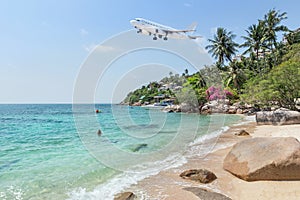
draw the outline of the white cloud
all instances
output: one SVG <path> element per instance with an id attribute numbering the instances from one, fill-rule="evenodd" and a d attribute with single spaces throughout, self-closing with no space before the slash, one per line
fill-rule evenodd
<path id="1" fill-rule="evenodd" d="M 87 52 L 91 52 L 95 50 L 98 52 L 108 52 L 116 50 L 116 48 L 111 46 L 98 45 L 94 43 L 88 45 L 84 45 L 83 47 Z"/>
<path id="2" fill-rule="evenodd" d="M 89 33 L 86 29 L 82 28 L 81 30 L 80 28 L 80 34 L 81 36 L 85 36 L 89 34 Z"/>
<path id="3" fill-rule="evenodd" d="M 190 7 L 193 6 L 189 3 L 184 3 L 184 6 L 186 7 Z"/>

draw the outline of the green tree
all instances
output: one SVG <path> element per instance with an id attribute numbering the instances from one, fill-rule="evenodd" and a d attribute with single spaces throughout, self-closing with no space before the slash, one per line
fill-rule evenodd
<path id="1" fill-rule="evenodd" d="M 300 62 L 300 43 L 299 43 L 292 45 L 289 49 L 288 51 L 284 56 L 282 60 L 284 61 L 288 61 L 288 60 L 296 62 Z"/>
<path id="2" fill-rule="evenodd" d="M 201 88 L 206 86 L 206 83 L 203 77 L 199 71 L 198 73 L 196 73 L 187 78 L 187 80 L 186 84 L 190 85 L 193 89 L 196 89 Z"/>
<path id="3" fill-rule="evenodd" d="M 231 31 L 227 32 L 227 30 L 223 28 L 218 28 L 216 34 L 215 34 L 213 39 L 208 40 L 211 44 L 205 47 L 208 49 L 208 52 L 211 53 L 214 58 L 217 59 L 217 65 L 221 70 L 224 63 L 226 61 L 232 61 L 232 56 L 234 56 L 237 51 L 238 44 L 233 41 L 236 36 Z"/>
<path id="4" fill-rule="evenodd" d="M 187 105 L 195 110 L 198 110 L 199 105 L 198 96 L 197 92 L 189 86 L 185 86 L 181 91 L 176 92 L 176 96 L 178 101 L 178 103 L 182 104 L 182 103 Z"/>
<path id="5" fill-rule="evenodd" d="M 241 97 L 245 102 L 254 103 L 263 106 L 268 106 L 277 105 L 281 107 L 285 107 L 293 110 L 297 110 L 296 104 L 296 100 L 300 97 L 300 62 L 290 59 L 273 68 L 270 73 L 262 77 L 258 77 L 253 79 L 248 82 L 245 89 L 245 94 Z"/>
<path id="6" fill-rule="evenodd" d="M 288 61 L 283 63 L 273 70 L 270 74 L 270 75 L 269 79 L 272 85 L 271 90 L 273 95 L 271 95 L 278 103 L 281 107 L 286 107 L 293 110 L 296 110 L 296 99 L 300 97 L 300 63 L 298 62 L 297 62 Z"/>
<path id="7" fill-rule="evenodd" d="M 287 34 L 284 35 L 284 37 L 288 45 L 291 45 L 296 43 L 300 43 L 300 29 L 298 29 L 294 31 L 291 31 Z"/>
<path id="8" fill-rule="evenodd" d="M 265 46 L 266 38 L 265 33 L 266 35 L 266 30 L 263 22 L 261 21 L 259 21 L 258 25 L 254 24 L 248 27 L 247 31 L 246 29 L 247 35 L 248 36 L 242 36 L 242 38 L 246 41 L 239 47 L 247 47 L 243 54 L 251 53 L 255 52 L 256 59 L 258 60 L 259 58 L 259 51 L 263 49 Z"/>
<path id="9" fill-rule="evenodd" d="M 243 67 L 243 63 L 238 61 L 234 61 L 229 64 L 228 71 L 223 73 L 226 73 L 225 82 L 225 86 L 237 89 L 238 92 L 240 92 L 241 87 L 244 82 L 245 82 L 246 78 L 242 69 Z"/>
<path id="10" fill-rule="evenodd" d="M 287 32 L 288 30 L 287 26 L 281 25 L 282 20 L 288 19 L 287 18 L 287 14 L 286 12 L 280 13 L 281 12 L 274 10 L 276 9 L 272 9 L 264 16 L 264 20 L 262 22 L 264 23 L 266 30 L 265 34 L 268 42 L 268 46 L 270 50 L 272 50 L 277 47 L 277 32 L 282 32 L 280 31 Z"/>

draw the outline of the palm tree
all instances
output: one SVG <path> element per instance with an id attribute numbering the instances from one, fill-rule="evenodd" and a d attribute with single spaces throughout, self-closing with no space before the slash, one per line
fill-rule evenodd
<path id="1" fill-rule="evenodd" d="M 272 51 L 274 46 L 276 48 L 278 43 L 277 42 L 277 37 L 276 33 L 281 31 L 285 32 L 289 30 L 286 26 L 280 24 L 282 20 L 287 19 L 287 14 L 286 12 L 280 13 L 281 12 L 274 10 L 276 9 L 271 9 L 273 10 L 269 10 L 269 12 L 264 16 L 264 20 L 262 21 L 265 25 L 266 30 L 266 34 L 267 40 L 269 44 L 268 45 L 270 49 Z"/>
<path id="2" fill-rule="evenodd" d="M 211 53 L 214 58 L 217 59 L 217 66 L 221 69 L 225 61 L 229 61 L 232 62 L 232 57 L 237 51 L 238 44 L 233 41 L 233 40 L 236 36 L 231 31 L 227 32 L 227 30 L 223 28 L 219 28 L 218 27 L 217 32 L 214 36 L 214 39 L 209 39 L 208 41 L 213 44 L 206 46 L 206 49 L 208 49 L 208 52 Z"/>
<path id="3" fill-rule="evenodd" d="M 256 57 L 257 61 L 259 57 L 259 51 L 263 49 L 265 47 L 266 35 L 265 37 L 266 31 L 263 21 L 259 21 L 258 25 L 254 24 L 248 27 L 247 31 L 246 29 L 247 35 L 248 36 L 242 36 L 242 38 L 246 41 L 239 47 L 248 47 L 243 54 L 245 54 L 255 52 Z"/>
<path id="4" fill-rule="evenodd" d="M 226 72 L 226 82 L 225 84 L 228 88 L 232 83 L 234 87 L 235 88 L 240 92 L 241 86 L 245 81 L 246 79 L 243 71 L 242 68 L 243 63 L 242 62 L 234 61 L 230 63 L 228 72 Z"/>
<path id="5" fill-rule="evenodd" d="M 193 89 L 197 89 L 202 88 L 206 86 L 206 82 L 203 76 L 200 71 L 196 73 L 191 76 L 187 79 L 188 84 L 192 85 Z"/>

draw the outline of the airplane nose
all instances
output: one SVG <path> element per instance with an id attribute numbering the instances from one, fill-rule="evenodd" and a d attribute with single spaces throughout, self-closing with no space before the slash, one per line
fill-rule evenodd
<path id="1" fill-rule="evenodd" d="M 132 25 L 135 24 L 136 20 L 130 20 L 130 22 Z"/>

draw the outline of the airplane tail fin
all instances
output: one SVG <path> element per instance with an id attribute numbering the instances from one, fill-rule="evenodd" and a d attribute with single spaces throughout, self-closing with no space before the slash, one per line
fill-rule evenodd
<path id="1" fill-rule="evenodd" d="M 192 32 L 192 35 L 187 35 L 189 39 L 194 39 L 195 40 L 202 37 L 203 36 L 197 36 L 193 35 L 193 34 L 196 30 L 197 24 L 197 22 L 194 22 L 187 28 Z"/>
<path id="2" fill-rule="evenodd" d="M 189 30 L 190 30 L 194 32 L 196 31 L 197 23 L 198 22 L 194 22 L 186 29 Z"/>

